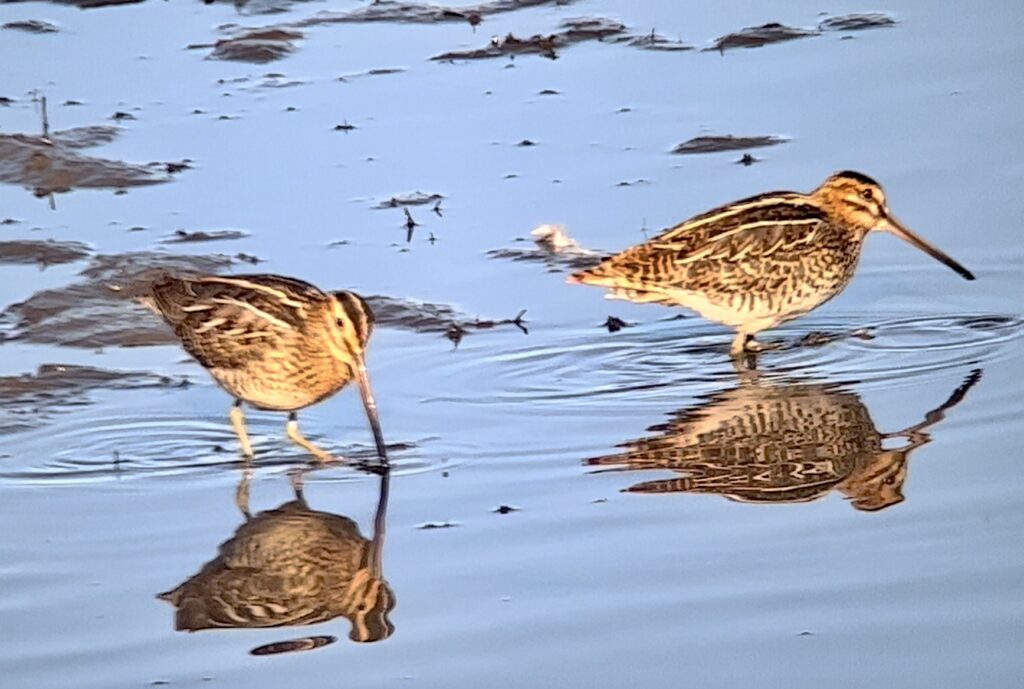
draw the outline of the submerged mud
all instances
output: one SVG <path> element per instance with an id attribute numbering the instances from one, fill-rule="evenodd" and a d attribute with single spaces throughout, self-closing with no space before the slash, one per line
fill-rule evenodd
<path id="1" fill-rule="evenodd" d="M 140 346 L 176 343 L 174 335 L 165 325 L 133 299 L 145 291 L 150 281 L 165 271 L 178 272 L 221 272 L 232 266 L 236 260 L 224 255 L 193 256 L 168 254 L 160 252 L 136 252 L 96 256 L 80 274 L 80 280 L 67 286 L 39 291 L 24 301 L 6 307 L 0 314 L 0 326 L 5 330 L 4 339 L 89 348 L 112 346 Z"/>
<path id="2" fill-rule="evenodd" d="M 167 244 L 195 243 L 241 239 L 249 236 L 249 233 L 242 230 L 231 230 L 189 231 L 181 229 L 175 231 L 173 235 L 164 240 L 160 243 Z"/>
<path id="3" fill-rule="evenodd" d="M 752 48 L 819 35 L 819 30 L 788 26 L 774 21 L 760 26 L 746 28 L 721 36 L 714 40 L 713 44 L 704 50 L 723 52 L 730 49 L 739 48 Z"/>
<path id="4" fill-rule="evenodd" d="M 52 33 L 60 32 L 57 26 L 49 22 L 41 20 L 19 20 L 5 23 L 0 28 L 7 30 L 15 30 L 37 34 Z"/>
<path id="5" fill-rule="evenodd" d="M 677 145 L 672 149 L 672 153 L 681 155 L 711 153 L 772 146 L 787 142 L 787 138 L 776 136 L 740 136 L 727 135 L 723 136 L 699 136 Z"/>
<path id="6" fill-rule="evenodd" d="M 385 209 L 424 205 L 439 202 L 445 198 L 442 194 L 436 193 L 428 193 L 420 191 L 414 191 L 409 193 L 397 194 L 392 196 L 377 203 L 373 208 L 380 209 Z"/>
<path id="7" fill-rule="evenodd" d="M 523 9 L 548 5 L 557 6 L 569 4 L 575 0 L 493 0 L 472 5 L 453 7 L 428 3 L 406 2 L 395 0 L 378 0 L 366 6 L 352 10 L 337 12 L 324 11 L 315 16 L 295 23 L 294 26 L 313 26 L 322 24 L 374 22 L 417 23 L 466 22 L 475 26 L 488 16 Z"/>
<path id="8" fill-rule="evenodd" d="M 46 423 L 54 414 L 89 403 L 89 392 L 98 389 L 132 389 L 162 387 L 181 387 L 188 384 L 187 379 L 166 377 L 144 372 L 132 371 L 116 371 L 99 368 L 66 364 L 44 364 L 34 373 L 11 376 L 0 376 L 0 434 L 14 433 L 30 429 Z"/>
<path id="9" fill-rule="evenodd" d="M 411 299 L 390 297 L 381 295 L 372 295 L 365 298 L 375 314 L 376 323 L 385 327 L 391 327 L 429 334 L 443 334 L 457 346 L 464 336 L 474 331 L 486 330 L 501 326 L 513 326 L 527 333 L 524 317 L 525 310 L 520 311 L 515 317 L 503 319 L 484 319 L 471 317 L 450 305 L 426 302 Z"/>
<path id="10" fill-rule="evenodd" d="M 18 184 L 32 189 L 34 194 L 41 197 L 54 193 L 61 193 L 81 188 L 104 189 L 118 189 L 164 183 L 174 178 L 167 163 L 135 164 L 83 155 L 78 150 L 111 142 L 121 130 L 111 126 L 91 126 L 55 132 L 47 136 L 39 136 L 24 134 L 0 134 L 0 182 Z"/>
<path id="11" fill-rule="evenodd" d="M 626 24 L 606 18 L 576 18 L 565 20 L 557 31 L 549 34 L 537 34 L 527 37 L 520 37 L 510 33 L 503 37 L 493 37 L 488 45 L 481 48 L 449 51 L 432 57 L 433 61 L 450 61 L 487 59 L 508 56 L 536 54 L 551 59 L 557 59 L 561 50 L 575 44 L 588 41 L 602 41 L 650 50 L 679 51 L 691 50 L 692 46 L 672 40 L 654 32 L 637 35 L 629 32 Z"/>
<path id="12" fill-rule="evenodd" d="M 819 22 L 819 29 L 826 31 L 852 31 L 896 26 L 897 21 L 892 17 L 883 13 L 856 13 L 826 18 Z"/>
<path id="13" fill-rule="evenodd" d="M 823 18 L 816 28 L 793 27 L 776 22 L 767 23 L 761 26 L 749 27 L 718 37 L 706 51 L 717 51 L 721 53 L 732 48 L 752 48 L 809 37 L 817 36 L 826 31 L 852 31 L 895 26 L 896 20 L 886 13 L 855 13 Z"/>
<path id="14" fill-rule="evenodd" d="M 0 264 L 34 264 L 44 267 L 77 261 L 88 257 L 91 253 L 89 246 L 81 242 L 73 241 L 59 241 L 51 240 L 28 240 L 0 241 Z"/>
<path id="15" fill-rule="evenodd" d="M 175 335 L 159 318 L 137 302 L 137 298 L 148 293 L 153 280 L 167 273 L 224 273 L 240 263 L 253 263 L 259 260 L 244 254 L 179 255 L 155 251 L 94 256 L 88 266 L 79 274 L 80 280 L 67 286 L 39 291 L 24 301 L 7 306 L 0 314 L 0 343 L 4 340 L 87 348 L 152 346 L 177 343 Z M 475 318 L 449 305 L 378 295 L 365 297 L 374 311 L 377 325 L 431 334 L 443 334 L 454 340 L 469 332 L 509 324 L 525 330 L 521 312 L 518 317 L 500 320 Z"/>
<path id="16" fill-rule="evenodd" d="M 365 6 L 343 11 L 323 11 L 311 17 L 293 22 L 259 28 L 246 29 L 210 44 L 191 44 L 188 49 L 212 48 L 209 59 L 246 62 L 259 64 L 280 60 L 299 48 L 296 42 L 304 38 L 303 28 L 334 24 L 383 22 L 425 24 L 452 22 L 465 22 L 474 27 L 480 24 L 487 16 L 545 5 L 566 5 L 574 0 L 495 0 L 467 6 L 451 7 L 429 3 L 404 2 L 389 0 L 377 0 Z M 251 12 L 255 14 L 268 14 L 281 10 L 270 5 L 268 9 Z M 667 45 L 672 42 L 665 40 L 656 43 Z M 239 27 L 231 26 L 228 30 L 239 30 Z M 240 7 L 247 3 L 235 3 Z"/>
<path id="17" fill-rule="evenodd" d="M 189 49 L 213 47 L 208 59 L 245 62 L 261 64 L 282 59 L 296 50 L 297 46 L 295 42 L 303 38 L 303 33 L 296 31 L 270 27 L 270 28 L 248 30 L 236 35 L 216 41 L 212 46 L 208 44 L 190 44 Z"/>

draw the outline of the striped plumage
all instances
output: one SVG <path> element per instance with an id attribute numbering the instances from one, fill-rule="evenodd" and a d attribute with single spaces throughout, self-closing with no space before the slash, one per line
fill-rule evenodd
<path id="1" fill-rule="evenodd" d="M 342 291 L 327 293 L 302 280 L 267 274 L 229 276 L 166 276 L 155 281 L 145 303 L 162 316 L 173 328 L 185 348 L 237 402 L 231 418 L 247 456 L 251 456 L 240 408 L 241 401 L 260 409 L 290 412 L 288 436 L 323 460 L 330 456 L 309 443 L 298 430 L 295 412 L 327 398 L 354 380 L 359 384 L 380 456 L 385 459 L 385 450 L 364 363 L 364 354 L 374 324 L 373 314 L 366 302 L 353 292 Z"/>
<path id="2" fill-rule="evenodd" d="M 625 490 L 638 493 L 667 493 L 678 492 L 718 494 L 740 502 L 785 503 L 814 501 L 835 489 L 847 496 L 857 510 L 875 511 L 900 502 L 910 453 L 931 440 L 924 430 L 944 419 L 944 413 L 960 402 L 970 388 L 981 378 L 977 370 L 938 408 L 928 413 L 922 423 L 894 433 L 880 433 L 858 395 L 834 386 L 818 384 L 748 384 L 715 394 L 697 408 L 677 412 L 668 423 L 650 428 L 656 435 L 622 444 L 623 452 L 586 460 L 586 465 L 622 470 L 671 470 L 680 476 L 641 482 Z M 900 447 L 883 447 L 897 437 L 908 441 Z"/>
<path id="3" fill-rule="evenodd" d="M 611 288 L 610 297 L 686 307 L 738 331 L 731 350 L 734 355 L 758 349 L 752 335 L 799 316 L 830 300 L 844 289 L 853 276 L 865 236 L 874 229 L 893 232 L 943 262 L 968 279 L 974 279 L 971 273 L 906 228 L 889 212 L 879 183 L 860 173 L 845 171 L 833 175 L 811 193 L 775 192 L 744 199 L 691 218 L 648 241 L 610 257 L 596 267 L 573 274 L 569 282 L 591 284 Z"/>
<path id="4" fill-rule="evenodd" d="M 363 538 L 356 523 L 347 517 L 310 509 L 299 491 L 296 499 L 248 519 L 232 537 L 219 546 L 217 557 L 204 565 L 200 571 L 175 588 L 157 596 L 175 606 L 175 629 L 189 631 L 216 628 L 264 628 L 316 624 L 342 616 L 352 623 L 351 640 L 369 643 L 390 637 L 394 628 L 388 617 L 395 604 L 394 594 L 383 576 L 381 565 L 388 475 L 381 477 L 381 491 L 372 539 Z"/>

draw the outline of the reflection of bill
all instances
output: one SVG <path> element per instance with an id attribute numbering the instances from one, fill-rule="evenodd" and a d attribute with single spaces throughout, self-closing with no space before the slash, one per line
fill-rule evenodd
<path id="1" fill-rule="evenodd" d="M 382 476 L 372 539 L 363 538 L 356 523 L 347 517 L 310 509 L 296 483 L 296 499 L 250 518 L 219 548 L 218 556 L 178 587 L 157 596 L 175 606 L 175 628 L 183 632 L 215 628 L 266 628 L 317 624 L 342 616 L 352 623 L 349 639 L 359 642 L 373 642 L 388 638 L 395 630 L 388 617 L 395 604 L 394 594 L 383 577 L 381 557 L 384 538 L 389 479 L 388 474 Z M 334 641 L 332 636 L 315 636 L 271 643 L 252 650 L 260 655 L 318 648 Z"/>
<path id="2" fill-rule="evenodd" d="M 981 370 L 974 370 L 943 404 L 926 414 L 923 422 L 894 433 L 879 433 L 858 394 L 832 385 L 749 383 L 714 395 L 699 407 L 676 412 L 668 423 L 649 428 L 659 434 L 621 444 L 623 452 L 585 460 L 588 466 L 615 467 L 609 471 L 670 470 L 682 474 L 674 478 L 642 482 L 624 489 L 628 492 L 649 493 L 684 492 L 718 494 L 737 501 L 763 503 L 805 502 L 818 499 L 835 488 L 849 498 L 857 510 L 876 511 L 901 502 L 909 454 L 931 440 L 925 430 L 944 419 L 945 412 L 958 404 L 981 376 Z M 884 441 L 902 438 L 905 443 L 896 449 L 883 448 Z"/>

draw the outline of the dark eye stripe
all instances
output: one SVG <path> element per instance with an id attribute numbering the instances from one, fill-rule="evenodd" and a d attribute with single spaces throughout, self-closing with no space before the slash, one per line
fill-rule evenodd
<path id="1" fill-rule="evenodd" d="M 365 347 L 371 334 L 374 322 L 373 312 L 362 298 L 350 292 L 338 292 L 336 294 L 348 320 L 354 327 L 361 345 Z"/>

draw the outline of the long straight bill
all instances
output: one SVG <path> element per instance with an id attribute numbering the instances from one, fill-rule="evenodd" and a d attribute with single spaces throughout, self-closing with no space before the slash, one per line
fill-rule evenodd
<path id="1" fill-rule="evenodd" d="M 374 436 L 378 456 L 387 463 L 388 459 L 379 419 L 376 403 L 373 396 L 365 364 L 360 357 L 355 367 L 355 373 L 367 417 Z"/>
<path id="2" fill-rule="evenodd" d="M 882 229 L 889 231 L 947 266 L 967 280 L 974 280 L 975 276 L 963 266 L 952 258 L 913 232 L 893 216 L 889 215 L 884 222 Z"/>

